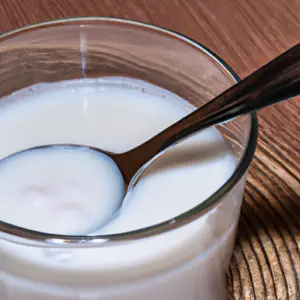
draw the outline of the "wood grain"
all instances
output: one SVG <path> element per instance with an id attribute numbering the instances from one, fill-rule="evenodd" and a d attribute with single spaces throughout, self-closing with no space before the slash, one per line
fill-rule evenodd
<path id="1" fill-rule="evenodd" d="M 259 114 L 260 134 L 256 155 L 249 172 L 237 241 L 229 274 L 229 290 L 235 300 L 271 300 L 300 299 L 300 157 L 299 153 L 300 139 L 300 102 L 298 98 L 264 110 Z M 32 23 L 65 17 L 84 16 L 109 16 L 133 19 L 169 28 L 182 33 L 204 44 L 222 57 L 243 77 L 300 41 L 300 0 L 251 0 L 132 0 L 0 0 L 0 33 Z"/>

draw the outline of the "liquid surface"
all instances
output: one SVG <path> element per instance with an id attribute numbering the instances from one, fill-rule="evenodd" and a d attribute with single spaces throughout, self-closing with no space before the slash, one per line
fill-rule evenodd
<path id="1" fill-rule="evenodd" d="M 94 298 L 82 296 L 82 299 L 155 299 L 182 299 L 181 289 L 182 283 L 189 287 L 193 266 L 201 263 L 191 262 L 197 258 L 202 263 L 196 278 L 211 291 L 217 290 L 217 274 L 223 274 L 231 249 L 242 196 L 242 187 L 233 194 L 229 193 L 228 198 L 223 204 L 195 222 L 166 234 L 122 245 L 104 248 L 80 249 L 41 249 L 12 244 L 0 240 L 1 252 L 6 272 L 4 278 L 7 286 L 15 286 L 21 284 L 27 292 L 27 284 L 19 282 L 17 278 L 25 278 L 31 282 L 41 282 L 52 285 L 51 292 L 44 290 L 45 295 L 57 293 L 53 285 L 81 287 L 92 286 L 100 289 Z M 147 83 L 121 78 L 105 78 L 107 79 L 75 81 L 38 85 L 10 96 L 0 104 L 0 137 L 5 137 L 6 142 L 0 145 L 0 159 L 23 149 L 45 144 L 60 143 L 81 144 L 119 153 L 132 149 L 191 112 L 195 108 L 175 95 Z M 149 167 L 122 207 L 121 213 L 113 220 L 95 232 L 99 234 L 118 233 L 143 228 L 170 219 L 193 208 L 210 196 L 227 181 L 234 171 L 237 164 L 229 146 L 214 127 L 200 133 L 172 148 Z M 155 298 L 155 290 L 159 293 L 158 285 L 147 292 L 128 292 L 128 298 L 125 291 L 114 288 L 109 292 L 105 292 L 111 284 L 123 283 L 132 280 L 141 280 L 162 272 L 169 272 L 177 268 L 181 269 L 177 288 L 172 279 L 166 279 L 172 286 L 164 285 L 163 292 Z M 101 218 L 103 211 L 95 209 L 88 223 Z M 58 221 L 55 229 L 62 233 L 68 230 L 63 222 Z M 81 232 L 83 228 L 73 230 L 79 224 L 75 216 L 70 227 L 73 231 Z M 93 199 L 101 199 L 97 189 L 93 189 Z M 42 299 L 40 293 L 31 295 L 31 299 Z M 77 201 L 81 211 L 85 209 L 84 202 Z M 72 171 L 64 175 L 70 180 L 74 175 Z M 11 188 L 16 182 L 12 179 L 6 182 Z M 90 173 L 87 181 L 95 180 L 94 174 Z M 30 210 L 23 210 L 29 214 L 25 218 L 29 219 L 32 214 Z M 14 211 L 6 212 L 6 217 L 10 214 L 16 216 Z M 37 222 L 32 227 L 42 228 Z M 91 167 L 97 167 L 97 158 Z M 64 299 L 57 296 L 48 299 Z M 205 300 L 216 299 L 203 296 Z M 70 165 L 75 160 L 70 157 Z M 13 300 L 18 299 L 12 297 L 6 299 Z M 109 297 L 110 293 L 118 295 Z M 222 286 L 224 281 L 220 279 Z M 192 295 L 188 299 L 194 299 Z"/>
<path id="2" fill-rule="evenodd" d="M 52 89 L 51 85 L 38 86 L 29 93 L 19 96 L 20 102 L 16 100 L 1 108 L 0 117 L 1 128 L 8 128 L 11 132 L 8 143 L 1 152 L 6 154 L 39 145 L 55 143 L 77 143 L 92 146 L 115 152 L 122 152 L 134 147 L 181 118 L 191 111 L 191 107 L 178 99 L 174 104 L 168 99 L 134 89 L 127 89 L 125 94 L 120 87 L 91 83 L 81 86 L 63 84 Z M 172 149 L 151 166 L 130 197 L 122 212 L 122 216 L 105 228 L 105 232 L 123 232 L 149 226 L 174 217 L 192 208 L 215 192 L 231 175 L 235 166 L 235 161 L 228 146 L 216 129 L 208 129 L 189 139 Z M 84 173 L 88 166 L 79 173 L 79 169 L 85 165 L 86 161 L 79 162 L 74 155 L 56 153 L 61 158 L 53 166 L 53 152 L 47 152 L 42 155 L 50 155 L 48 163 L 41 157 L 39 159 L 45 161 L 41 164 L 38 157 L 32 163 L 34 168 L 32 172 L 26 172 L 27 165 L 17 176 L 17 168 L 6 168 L 14 175 L 4 180 L 4 196 L 11 200 L 0 202 L 6 209 L 1 208 L 1 218 L 19 225 L 27 226 L 27 220 L 22 225 L 22 219 L 30 220 L 34 216 L 29 206 L 19 215 L 14 206 L 7 206 L 19 202 L 12 200 L 14 196 L 10 190 L 20 194 L 24 188 L 30 189 L 32 185 L 45 179 L 38 176 L 41 170 L 49 180 L 46 189 L 54 194 L 65 181 L 74 182 L 82 180 L 82 189 L 78 188 L 76 192 L 78 197 L 77 210 L 84 211 L 88 205 L 84 200 L 78 201 L 90 188 L 89 184 L 101 183 L 101 176 L 106 176 L 104 182 L 111 178 L 108 189 L 112 194 L 114 182 L 120 188 L 119 179 L 115 180 L 111 174 L 100 174 L 100 168 L 95 178 L 99 160 L 94 155 L 95 163 L 93 174 Z M 103 202 L 100 187 L 92 186 L 91 196 L 94 213 L 93 220 L 86 218 L 86 222 L 95 224 L 97 219 L 96 212 L 100 220 L 104 211 L 99 208 Z M 43 229 L 43 217 L 46 212 L 41 212 L 36 223 L 31 222 L 30 229 L 38 230 L 53 229 L 47 225 Z M 74 229 L 81 216 L 78 214 L 69 220 L 74 222 L 72 233 L 79 234 L 90 226 Z M 69 232 L 61 218 L 61 224 L 57 218 L 55 234 Z M 20 191 L 16 186 L 13 176 L 18 180 L 23 179 Z M 61 208 L 69 201 L 60 194 Z M 59 175 L 59 165 L 67 165 Z M 51 168 L 47 175 L 41 168 Z M 92 155 L 90 155 L 88 164 L 92 166 Z M 56 182 L 50 179 L 56 177 L 55 173 L 59 176 Z M 49 219 L 55 216 L 50 214 Z M 39 124 L 39 129 L 34 128 Z"/>

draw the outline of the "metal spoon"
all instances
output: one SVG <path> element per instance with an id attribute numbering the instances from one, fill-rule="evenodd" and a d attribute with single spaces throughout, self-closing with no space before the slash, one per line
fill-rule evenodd
<path id="1" fill-rule="evenodd" d="M 80 145 L 62 144 L 56 145 L 48 145 L 27 149 L 20 152 L 23 152 L 38 148 L 51 147 L 69 147 L 86 148 L 103 153 L 110 157 L 116 164 L 122 173 L 127 192 L 130 191 L 137 181 L 141 174 L 147 167 L 154 160 L 172 146 L 193 134 L 199 131 L 207 128 L 230 120 L 234 118 L 288 99 L 300 94 L 300 44 L 298 44 L 282 54 L 221 94 L 209 102 L 139 146 L 125 153 L 117 154 L 105 151 L 101 149 Z"/>
<path id="2" fill-rule="evenodd" d="M 206 104 L 181 120 L 161 132 L 143 144 L 127 152 L 119 154 L 112 153 L 99 149 L 81 145 L 47 145 L 23 150 L 20 152 L 29 151 L 37 148 L 56 147 L 74 147 L 80 149 L 86 148 L 103 153 L 110 157 L 116 164 L 119 168 L 123 176 L 124 182 L 128 186 L 127 194 L 135 184 L 143 171 L 154 160 L 169 148 L 192 134 L 209 127 L 223 123 L 241 115 L 247 114 L 273 104 L 283 101 L 300 94 L 300 44 L 298 44 L 276 58 Z M 16 235 L 15 241 L 20 243 L 19 239 L 23 240 L 30 241 L 30 245 L 47 247 L 62 246 L 82 245 L 97 246 L 101 242 L 106 242 L 113 237 L 92 236 L 90 237 L 83 236 L 79 237 L 80 242 L 78 245 L 78 237 L 66 236 L 60 237 L 28 230 L 25 231 L 20 227 L 0 221 L 0 234 L 6 239 L 7 235 Z M 122 241 L 127 240 L 126 236 Z M 19 152 L 12 155 L 17 155 Z M 10 158 L 10 156 L 3 159 Z"/>

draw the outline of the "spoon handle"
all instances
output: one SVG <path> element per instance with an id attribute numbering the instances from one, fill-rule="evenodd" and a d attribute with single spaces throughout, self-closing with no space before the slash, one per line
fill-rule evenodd
<path id="1" fill-rule="evenodd" d="M 166 129 L 135 149 L 126 153 L 127 155 L 132 152 L 133 165 L 142 165 L 155 155 L 169 146 L 196 132 L 211 126 L 216 125 L 234 118 L 260 109 L 267 106 L 283 101 L 300 94 L 300 43 L 293 47 L 262 67 L 209 102 L 184 118 Z"/>
<path id="2" fill-rule="evenodd" d="M 160 148 L 164 148 L 173 143 L 199 130 L 228 121 L 235 117 L 249 113 L 296 96 L 300 94 L 300 44 L 298 44 L 282 54 L 243 80 L 221 94 L 214 99 L 181 120 L 160 133 L 148 142 L 158 144 L 163 141 Z"/>

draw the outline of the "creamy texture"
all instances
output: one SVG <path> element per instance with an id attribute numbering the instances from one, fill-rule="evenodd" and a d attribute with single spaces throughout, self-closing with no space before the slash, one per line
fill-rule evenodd
<path id="1" fill-rule="evenodd" d="M 12 156 L 0 163 L 0 193 L 2 201 L 0 203 L 0 219 L 6 222 L 33 230 L 44 232 L 62 234 L 85 234 L 102 226 L 109 221 L 121 205 L 124 193 L 124 186 L 121 173 L 113 161 L 105 155 L 91 150 L 84 150 L 77 148 L 55 148 L 37 149 L 23 152 Z"/>
<path id="2" fill-rule="evenodd" d="M 41 249 L 12 244 L 1 240 L 1 260 L 5 271 L 2 276 L 4 300 L 28 299 L 33 300 L 45 299 L 54 300 L 81 298 L 86 299 L 137 300 L 144 299 L 205 300 L 224 299 L 225 274 L 233 244 L 243 189 L 241 182 L 216 209 L 195 221 L 183 227 L 159 236 L 112 247 L 87 249 Z M 191 112 L 194 108 L 182 99 L 166 91 L 146 83 L 122 78 L 106 78 L 97 80 L 87 80 L 38 85 L 10 96 L 0 105 L 0 136 L 5 137 L 5 142 L 0 147 L 0 158 L 20 150 L 39 145 L 55 143 L 79 143 L 115 152 L 121 152 L 131 149 Z M 198 134 L 171 149 L 151 165 L 128 198 L 120 214 L 96 233 L 118 233 L 150 226 L 172 218 L 191 209 L 206 199 L 228 180 L 237 165 L 230 148 L 216 129 L 212 128 Z M 67 228 L 61 228 L 62 233 Z"/>

